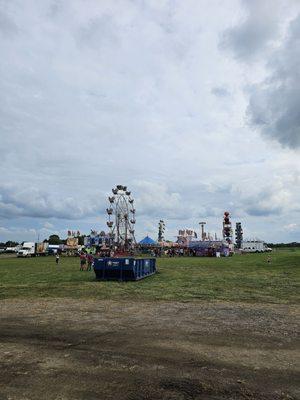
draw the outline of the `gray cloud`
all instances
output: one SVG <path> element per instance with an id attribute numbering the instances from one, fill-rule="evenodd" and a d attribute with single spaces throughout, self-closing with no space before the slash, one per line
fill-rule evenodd
<path id="1" fill-rule="evenodd" d="M 280 215 L 282 212 L 282 207 L 278 206 L 279 207 L 274 207 L 270 204 L 266 205 L 260 203 L 254 202 L 253 203 L 245 208 L 246 213 L 250 216 L 261 217 L 261 216 L 265 216 Z"/>
<path id="2" fill-rule="evenodd" d="M 6 37 L 11 37 L 18 33 L 18 28 L 15 22 L 6 14 L 2 11 L 0 9 L 0 34 L 1 34 Z"/>
<path id="3" fill-rule="evenodd" d="M 103 46 L 104 43 L 109 43 L 110 46 L 115 46 L 119 44 L 120 40 L 118 33 L 118 27 L 115 23 L 114 19 L 109 15 L 104 15 L 100 17 L 90 19 L 87 24 L 79 28 L 75 35 L 77 41 L 80 46 L 86 46 L 91 47 L 99 51 Z"/>
<path id="4" fill-rule="evenodd" d="M 247 112 L 250 124 L 255 127 L 264 135 L 269 138 L 277 140 L 284 146 L 292 148 L 300 148 L 300 14 L 295 20 L 291 22 L 288 37 L 281 47 L 273 56 L 268 65 L 270 74 L 264 82 L 251 88 L 249 104 Z"/>
<path id="5" fill-rule="evenodd" d="M 230 95 L 230 93 L 226 87 L 218 86 L 219 87 L 214 87 L 211 91 L 211 93 L 215 95 L 217 97 L 225 97 Z"/>
<path id="6" fill-rule="evenodd" d="M 7 218 L 23 217 L 42 218 L 60 218 L 70 220 L 74 220 L 87 217 L 90 215 L 95 215 L 100 212 L 99 208 L 93 200 L 87 198 L 79 200 L 70 196 L 64 197 L 41 190 L 37 188 L 29 187 L 17 187 L 13 185 L 1 185 L 0 190 L 0 217 Z"/>
<path id="7" fill-rule="evenodd" d="M 243 4 L 246 11 L 246 16 L 242 22 L 235 27 L 227 29 L 222 35 L 219 47 L 232 51 L 236 58 L 241 60 L 248 61 L 254 58 L 267 48 L 279 35 L 280 31 L 279 32 L 280 10 L 283 3 L 278 0 L 272 0 L 272 7 L 270 7 L 270 2 L 261 0 L 243 0 Z"/>
<path id="8" fill-rule="evenodd" d="M 249 189 L 241 184 L 237 187 L 233 189 L 232 194 L 234 201 L 235 208 L 240 210 L 241 214 L 244 214 L 255 217 L 260 217 L 277 216 L 278 217 L 291 213 L 294 217 L 299 210 L 297 199 L 299 192 L 297 188 L 299 184 L 300 174 L 296 172 L 294 175 L 278 176 L 274 176 L 273 181 L 265 182 L 263 186 L 258 185 L 249 192 Z"/>

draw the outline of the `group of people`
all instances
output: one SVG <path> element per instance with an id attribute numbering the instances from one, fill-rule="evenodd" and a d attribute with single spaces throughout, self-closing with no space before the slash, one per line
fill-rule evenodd
<path id="1" fill-rule="evenodd" d="M 81 253 L 80 256 L 80 270 L 83 271 L 90 271 L 92 267 L 94 259 L 92 255 L 91 254 Z"/>
<path id="2" fill-rule="evenodd" d="M 82 252 L 80 255 L 80 270 L 83 271 L 89 271 L 93 268 L 92 267 L 94 260 L 93 256 L 89 254 Z M 60 254 L 58 253 L 56 253 L 55 259 L 56 265 L 58 265 L 60 261 Z"/>
<path id="3" fill-rule="evenodd" d="M 182 248 L 172 248 L 164 250 L 163 250 L 160 248 L 153 248 L 150 253 L 152 257 L 160 257 L 163 255 L 171 257 L 179 256 L 190 255 L 189 253 Z"/>

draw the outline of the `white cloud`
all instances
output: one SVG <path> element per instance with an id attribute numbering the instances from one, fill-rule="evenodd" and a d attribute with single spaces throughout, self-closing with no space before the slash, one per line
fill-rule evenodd
<path id="1" fill-rule="evenodd" d="M 44 228 L 46 229 L 50 229 L 54 228 L 54 225 L 53 224 L 46 221 L 43 225 Z"/>
<path id="2" fill-rule="evenodd" d="M 299 224 L 294 223 L 290 223 L 286 225 L 283 228 L 288 231 L 292 232 L 298 229 L 299 229 Z"/>

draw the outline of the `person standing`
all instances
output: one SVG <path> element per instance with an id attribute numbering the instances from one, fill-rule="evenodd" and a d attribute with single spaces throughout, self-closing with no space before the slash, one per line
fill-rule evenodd
<path id="1" fill-rule="evenodd" d="M 87 257 L 87 270 L 90 271 L 92 266 L 93 261 L 93 257 L 90 253 Z"/>
<path id="2" fill-rule="evenodd" d="M 56 265 L 60 264 L 59 263 L 60 258 L 59 253 L 56 253 L 56 258 L 55 256 L 56 261 Z"/>
<path id="3" fill-rule="evenodd" d="M 80 270 L 82 271 L 86 269 L 86 256 L 83 252 L 80 256 Z"/>

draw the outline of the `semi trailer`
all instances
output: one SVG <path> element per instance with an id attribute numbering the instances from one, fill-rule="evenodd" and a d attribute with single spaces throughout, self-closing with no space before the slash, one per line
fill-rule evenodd
<path id="1" fill-rule="evenodd" d="M 29 257 L 40 256 L 44 256 L 48 255 L 48 243 L 46 243 L 24 242 L 21 248 L 17 253 L 17 257 Z"/>

